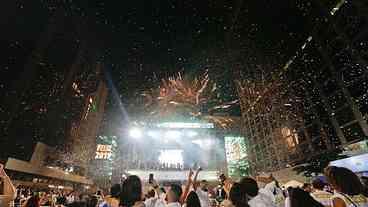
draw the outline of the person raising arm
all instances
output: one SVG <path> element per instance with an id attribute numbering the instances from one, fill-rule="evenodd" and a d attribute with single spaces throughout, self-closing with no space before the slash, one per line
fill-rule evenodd
<path id="1" fill-rule="evenodd" d="M 193 182 L 192 177 L 194 173 L 193 172 L 191 168 L 188 175 L 188 179 L 183 193 L 180 199 L 180 203 L 183 205 L 184 204 L 190 190 L 191 185 Z M 196 173 L 195 180 L 196 178 L 196 177 L 198 173 Z"/>
<path id="2" fill-rule="evenodd" d="M 199 198 L 201 205 L 201 207 L 208 207 L 210 206 L 210 202 L 208 192 L 208 184 L 206 180 L 198 181 L 197 181 L 199 173 L 199 172 L 203 170 L 200 168 L 199 167 L 195 174 L 193 181 L 193 186 L 194 190 L 197 194 Z"/>

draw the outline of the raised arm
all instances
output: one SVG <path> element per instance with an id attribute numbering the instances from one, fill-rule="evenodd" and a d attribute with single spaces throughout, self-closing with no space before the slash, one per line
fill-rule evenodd
<path id="1" fill-rule="evenodd" d="M 189 192 L 191 184 L 194 182 L 192 180 L 193 172 L 191 168 L 188 175 L 188 179 L 183 193 L 180 199 L 180 203 L 183 204 L 184 204 L 185 201 Z"/>
<path id="2" fill-rule="evenodd" d="M 196 192 L 198 185 L 199 187 L 199 182 L 198 184 L 197 180 L 199 173 L 202 169 L 200 168 L 198 168 L 195 174 L 193 181 L 193 187 Z"/>
<path id="3" fill-rule="evenodd" d="M 14 200 L 16 196 L 16 190 L 10 179 L 7 175 L 2 164 L 0 164 L 0 177 L 3 179 L 4 183 L 4 196 L 5 196 L 10 200 Z"/>
<path id="4" fill-rule="evenodd" d="M 158 183 L 155 179 L 153 179 L 151 184 L 150 184 L 153 189 L 154 189 L 155 193 L 155 197 L 159 198 L 160 196 L 160 187 Z"/>

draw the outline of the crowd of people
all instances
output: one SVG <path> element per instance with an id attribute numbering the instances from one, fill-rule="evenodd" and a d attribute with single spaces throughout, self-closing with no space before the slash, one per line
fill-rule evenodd
<path id="1" fill-rule="evenodd" d="M 348 169 L 341 167 L 330 166 L 326 168 L 324 173 L 328 181 L 326 182 L 319 178 L 314 179 L 311 184 L 305 184 L 300 187 L 289 187 L 286 189 L 279 188 L 279 183 L 274 179 L 262 189 L 259 189 L 256 180 L 252 178 L 242 178 L 238 183 L 233 183 L 228 195 L 229 203 L 227 206 L 236 207 L 242 207 L 246 206 L 255 207 L 264 207 L 268 206 L 273 207 L 279 206 L 292 207 L 368 207 L 368 187 L 365 176 L 360 179 L 357 175 Z"/>
<path id="2" fill-rule="evenodd" d="M 17 194 L 14 200 L 11 204 L 11 206 L 18 207 L 25 207 L 56 206 L 96 206 L 100 197 L 100 201 L 102 196 L 88 194 L 84 193 L 80 193 L 75 191 L 57 190 L 45 190 L 26 188 L 16 187 Z"/>
<path id="3" fill-rule="evenodd" d="M 29 207 L 51 206 L 60 207 L 68 206 L 75 207 L 185 207 L 285 207 L 368 207 L 368 186 L 366 177 L 359 177 L 349 169 L 341 167 L 329 166 L 324 171 L 327 182 L 320 178 L 314 179 L 312 183 L 297 187 L 289 187 L 285 189 L 273 176 L 270 176 L 264 187 L 258 187 L 260 186 L 257 178 L 245 177 L 236 182 L 222 175 L 219 179 L 221 184 L 214 189 L 210 187 L 209 183 L 205 180 L 199 181 L 197 179 L 201 170 L 200 168 L 195 172 L 190 170 L 184 186 L 174 183 L 167 186 L 161 186 L 157 181 L 153 179 L 149 181 L 147 191 L 143 193 L 144 185 L 139 177 L 134 175 L 129 176 L 120 184 L 116 184 L 112 186 L 107 196 L 104 196 L 102 192 L 98 191 L 91 195 L 74 192 L 65 193 L 61 191 L 39 192 L 33 192 L 28 189 L 17 189 L 11 184 L 11 180 L 1 168 L 0 175 L 3 181 L 3 195 L 0 195 L 0 207 L 16 206 Z"/>

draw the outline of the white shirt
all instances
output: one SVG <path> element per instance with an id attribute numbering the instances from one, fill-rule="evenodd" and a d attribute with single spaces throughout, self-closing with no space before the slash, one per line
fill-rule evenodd
<path id="1" fill-rule="evenodd" d="M 285 200 L 285 207 L 290 207 L 290 197 L 287 197 Z"/>
<path id="2" fill-rule="evenodd" d="M 210 206 L 210 202 L 208 192 L 204 191 L 199 188 L 197 188 L 196 193 L 198 196 L 200 201 L 201 207 L 208 207 Z"/>
<path id="3" fill-rule="evenodd" d="M 160 199 L 156 197 L 151 197 L 153 198 L 146 199 L 144 202 L 146 207 L 157 207 L 155 206 L 160 204 L 158 204 L 160 201 Z"/>
<path id="4" fill-rule="evenodd" d="M 181 207 L 181 204 L 179 202 L 176 202 L 172 203 L 168 203 L 166 207 Z"/>
<path id="5" fill-rule="evenodd" d="M 273 203 L 277 206 L 284 206 L 285 200 L 284 196 L 283 195 L 282 190 L 276 186 L 276 182 L 272 181 L 274 182 L 269 183 L 263 188 L 259 191 L 268 196 L 271 198 Z"/>
<path id="6" fill-rule="evenodd" d="M 158 195 L 156 191 L 155 196 L 156 197 L 154 197 L 147 199 L 144 203 L 146 207 L 167 207 L 166 200 L 165 202 L 166 194 L 164 193 L 159 193 Z"/>
<path id="7" fill-rule="evenodd" d="M 259 192 L 257 196 L 253 197 L 252 199 L 248 201 L 249 206 L 252 207 L 276 207 L 276 206 L 273 201 L 271 197 L 267 195 L 262 192 Z"/>
<path id="8" fill-rule="evenodd" d="M 70 204 L 74 202 L 75 200 L 74 195 L 71 195 L 67 197 L 67 203 Z"/>
<path id="9" fill-rule="evenodd" d="M 169 203 L 167 204 L 165 200 L 161 199 L 157 199 L 154 205 L 154 207 L 182 207 L 180 203 L 178 202 Z M 149 202 L 147 203 L 152 205 L 152 203 Z"/>

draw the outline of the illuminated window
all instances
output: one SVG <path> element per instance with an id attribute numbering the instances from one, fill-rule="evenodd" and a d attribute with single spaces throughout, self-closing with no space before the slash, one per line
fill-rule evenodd
<path id="1" fill-rule="evenodd" d="M 293 148 L 299 143 L 298 136 L 295 130 L 291 130 L 287 127 L 283 127 L 281 130 L 281 134 L 285 141 L 288 147 L 289 148 Z"/>

